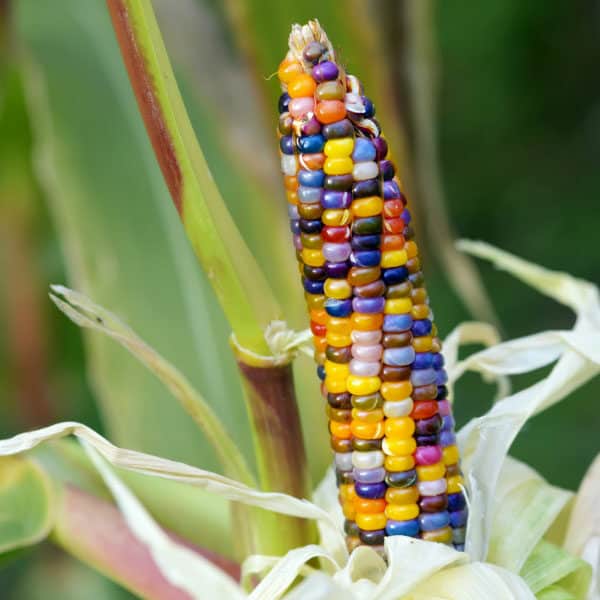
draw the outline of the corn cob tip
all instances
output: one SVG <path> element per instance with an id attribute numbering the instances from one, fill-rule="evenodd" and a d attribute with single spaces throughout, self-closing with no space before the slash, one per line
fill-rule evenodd
<path id="1" fill-rule="evenodd" d="M 322 56 L 324 52 L 328 53 L 329 60 L 335 61 L 335 54 L 331 43 L 328 38 L 326 33 L 316 18 L 303 25 L 297 24 L 293 24 L 289 38 L 289 57 L 298 61 L 302 64 L 306 71 L 310 71 L 314 65 L 315 55 Z"/>

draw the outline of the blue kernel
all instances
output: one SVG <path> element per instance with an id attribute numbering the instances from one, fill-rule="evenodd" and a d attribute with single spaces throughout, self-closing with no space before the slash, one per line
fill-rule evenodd
<path id="1" fill-rule="evenodd" d="M 322 151 L 324 147 L 325 139 L 321 134 L 317 134 L 313 135 L 300 137 L 297 140 L 297 144 L 299 152 L 304 153 L 317 153 Z"/>
<path id="2" fill-rule="evenodd" d="M 298 183 L 303 186 L 318 188 L 322 187 L 324 182 L 325 176 L 324 172 L 321 170 L 307 170 L 301 169 L 298 173 Z"/>
<path id="3" fill-rule="evenodd" d="M 382 276 L 385 284 L 389 286 L 405 281 L 409 275 L 408 269 L 404 266 L 397 267 L 383 270 Z"/>
<path id="4" fill-rule="evenodd" d="M 388 520 L 386 524 L 386 532 L 388 536 L 401 535 L 412 537 L 416 537 L 419 533 L 420 530 L 417 518 L 412 520 L 402 521 L 392 520 Z"/>

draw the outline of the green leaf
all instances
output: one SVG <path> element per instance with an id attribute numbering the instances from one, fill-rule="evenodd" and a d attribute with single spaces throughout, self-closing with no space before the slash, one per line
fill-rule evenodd
<path id="1" fill-rule="evenodd" d="M 507 457 L 500 475 L 493 510 L 493 521 L 487 561 L 518 573 L 530 554 L 573 495 L 571 492 L 550 485 L 537 474 L 534 470 L 514 459 Z"/>
<path id="2" fill-rule="evenodd" d="M 193 248 L 213 287 L 236 336 L 242 345 L 257 353 L 268 354 L 268 349 L 262 332 L 271 320 L 280 317 L 279 308 L 263 274 L 239 233 L 229 213 L 213 178 L 190 121 L 168 57 L 150 0 L 108 0 L 107 4 L 139 107 L 168 187 Z"/>
<path id="3" fill-rule="evenodd" d="M 591 576 L 591 568 L 589 564 L 554 545 L 542 540 L 535 548 L 526 561 L 521 570 L 520 574 L 535 594 L 557 584 L 567 593 L 578 599 L 582 600 L 586 598 Z"/>
<path id="4" fill-rule="evenodd" d="M 181 373 L 147 344 L 133 331 L 110 312 L 99 306 L 83 295 L 62 286 L 52 286 L 51 299 L 71 320 L 80 326 L 101 332 L 122 345 L 159 378 L 171 392 L 201 429 L 212 446 L 226 472 L 244 482 L 251 485 L 255 484 L 245 459 L 217 416 L 202 397 Z"/>
<path id="5" fill-rule="evenodd" d="M 536 595 L 537 600 L 577 600 L 577 598 L 568 592 L 563 588 L 559 586 L 550 586 L 537 594 Z"/>
<path id="6" fill-rule="evenodd" d="M 26 64 L 28 98 L 33 123 L 37 167 L 63 246 L 72 284 L 104 304 L 109 305 L 169 361 L 177 366 L 213 405 L 246 456 L 252 456 L 249 430 L 235 366 L 227 341 L 229 329 L 206 277 L 200 272 L 170 200 L 138 113 L 103 1 L 63 0 L 59 13 L 52 4 L 26 0 L 15 5 L 21 36 L 39 68 Z M 120 443 L 211 468 L 217 467 L 216 457 L 191 420 L 154 377 L 106 338 L 86 336 L 92 379 L 110 437 Z"/>
<path id="7" fill-rule="evenodd" d="M 33 462 L 25 458 L 17 457 L 1 457 L 0 462 L 0 553 L 5 553 L 34 544 L 44 539 L 48 534 L 51 528 L 53 517 L 53 491 L 50 481 L 43 471 Z"/>

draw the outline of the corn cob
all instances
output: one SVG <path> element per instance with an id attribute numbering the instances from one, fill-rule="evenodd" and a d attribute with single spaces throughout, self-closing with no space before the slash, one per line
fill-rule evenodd
<path id="1" fill-rule="evenodd" d="M 280 146 L 292 228 L 315 339 L 315 359 L 325 398 L 338 484 L 349 548 L 364 544 L 380 548 L 386 535 L 406 535 L 464 547 L 466 510 L 451 411 L 448 400 L 440 341 L 434 324 L 406 202 L 371 102 L 364 94 L 360 82 L 337 64 L 331 44 L 316 20 L 303 27 L 293 26 L 289 52 L 277 71 L 284 92 L 280 98 Z"/>

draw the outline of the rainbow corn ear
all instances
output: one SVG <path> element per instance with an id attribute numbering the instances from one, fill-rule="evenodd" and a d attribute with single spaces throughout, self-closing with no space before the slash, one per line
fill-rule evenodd
<path id="1" fill-rule="evenodd" d="M 291 227 L 314 338 L 317 373 L 322 381 L 341 502 L 349 548 L 362 544 L 380 547 L 386 536 L 403 535 L 464 547 L 467 516 L 452 416 L 447 394 L 443 356 L 426 289 L 411 221 L 411 217 L 371 100 L 364 95 L 360 81 L 336 62 L 333 48 L 316 20 L 305 26 L 294 25 L 290 38 L 290 50 L 277 71 L 283 90 L 279 103 L 279 142 Z"/>

